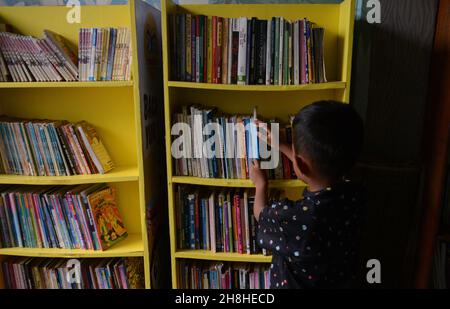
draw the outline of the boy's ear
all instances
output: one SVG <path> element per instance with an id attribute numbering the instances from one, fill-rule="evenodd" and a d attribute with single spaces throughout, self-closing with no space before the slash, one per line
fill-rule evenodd
<path id="1" fill-rule="evenodd" d="M 296 175 L 298 178 L 304 180 L 302 179 L 306 176 L 307 177 L 309 176 L 311 171 L 308 161 L 302 156 L 295 155 L 294 158 L 294 163 L 293 161 L 294 168 Z"/>

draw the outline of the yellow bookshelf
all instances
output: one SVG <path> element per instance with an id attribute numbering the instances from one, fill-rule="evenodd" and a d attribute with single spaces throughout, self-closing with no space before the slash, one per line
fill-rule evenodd
<path id="1" fill-rule="evenodd" d="M 152 235 L 147 235 L 146 207 L 153 194 L 151 190 L 149 166 L 152 162 L 149 152 L 145 152 L 143 142 L 144 122 L 143 118 L 144 102 L 143 96 L 151 91 L 149 82 L 148 55 L 143 49 L 144 30 L 157 25 L 150 23 L 153 8 L 144 2 L 131 0 L 125 5 L 81 6 L 81 23 L 70 24 L 65 20 L 69 9 L 64 6 L 45 6 L 1 7 L 0 20 L 11 25 L 20 33 L 42 38 L 43 29 L 49 29 L 65 37 L 75 50 L 78 43 L 78 29 L 85 27 L 127 27 L 131 29 L 132 59 L 132 81 L 72 82 L 34 82 L 18 83 L 8 82 L 0 83 L 0 113 L 17 117 L 51 119 L 64 119 L 74 122 L 85 120 L 94 125 L 102 138 L 116 165 L 115 169 L 105 175 L 90 175 L 39 177 L 8 175 L 0 175 L 0 184 L 55 185 L 68 185 L 105 182 L 110 183 L 118 189 L 119 209 L 129 234 L 126 239 L 105 251 L 26 248 L 0 248 L 0 260 L 7 256 L 53 257 L 66 258 L 140 257 L 144 265 L 145 287 L 150 289 L 150 264 Z M 3 276 L 0 276 L 0 287 L 4 287 Z"/>
<path id="2" fill-rule="evenodd" d="M 177 250 L 174 187 L 181 184 L 188 184 L 205 186 L 236 187 L 248 188 L 253 186 L 250 180 L 234 179 L 208 179 L 174 176 L 171 152 L 171 116 L 180 106 L 194 102 L 207 106 L 215 106 L 228 113 L 250 114 L 254 106 L 258 105 L 258 115 L 269 118 L 287 119 L 288 114 L 295 114 L 301 107 L 321 99 L 332 99 L 349 102 L 355 1 L 345 0 L 338 4 L 224 4 L 178 5 L 169 0 L 162 0 L 162 24 L 164 87 L 165 107 L 166 153 L 168 181 L 169 219 L 171 246 L 172 277 L 173 287 L 178 288 L 178 273 L 177 262 L 181 259 L 210 260 L 269 263 L 272 257 L 231 253 L 214 253 L 202 250 Z M 306 18 L 325 28 L 325 58 L 328 83 L 291 86 L 228 85 L 171 81 L 169 75 L 169 48 L 168 15 L 176 13 L 189 13 L 193 14 L 234 18 L 245 16 L 269 19 L 274 16 L 281 16 L 292 20 Z M 304 184 L 297 180 L 277 180 L 270 183 L 270 187 L 283 188 L 300 192 Z"/>

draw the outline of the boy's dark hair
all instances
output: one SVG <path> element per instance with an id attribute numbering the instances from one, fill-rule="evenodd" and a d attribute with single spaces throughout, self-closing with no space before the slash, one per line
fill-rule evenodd
<path id="1" fill-rule="evenodd" d="M 350 105 L 335 101 L 319 101 L 305 107 L 298 112 L 293 121 L 293 142 L 296 154 L 303 154 L 312 160 L 313 167 L 322 177 L 333 178 L 341 177 L 351 169 L 355 163 L 363 145 L 364 133 L 364 128 L 362 119 Z"/>

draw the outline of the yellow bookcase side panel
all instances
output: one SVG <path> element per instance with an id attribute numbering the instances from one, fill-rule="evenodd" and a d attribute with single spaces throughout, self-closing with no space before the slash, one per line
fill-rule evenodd
<path id="1" fill-rule="evenodd" d="M 341 100 L 348 103 L 350 98 L 351 70 L 353 47 L 353 41 L 354 25 L 356 5 L 354 0 L 344 0 L 340 7 L 339 35 L 338 52 L 338 64 L 341 68 L 341 80 L 346 81 L 348 86 L 346 91 L 345 91 L 340 99 Z"/>
<path id="2" fill-rule="evenodd" d="M 168 84 L 169 64 L 169 53 L 168 48 L 169 44 L 168 37 L 169 39 L 167 14 L 175 12 L 176 8 L 175 4 L 173 2 L 166 0 L 161 0 L 161 15 L 163 56 L 164 94 L 164 111 L 166 139 L 166 150 L 167 172 L 168 179 L 172 175 L 171 152 L 171 118 L 170 97 Z M 175 242 L 176 232 L 174 206 L 173 186 L 168 181 L 168 206 L 170 243 L 172 284 L 175 289 L 177 286 L 177 265 L 175 257 L 176 247 L 176 240 Z"/>
<path id="3" fill-rule="evenodd" d="M 141 176 L 139 180 L 137 189 L 133 197 L 135 197 L 139 203 L 138 209 L 141 216 L 130 216 L 130 218 L 139 219 L 132 223 L 137 230 L 139 226 L 142 233 L 141 237 L 145 245 L 143 253 L 144 260 L 145 284 L 146 288 L 151 288 L 150 269 L 150 252 L 147 234 L 146 205 L 146 192 L 144 172 L 152 172 L 150 171 L 144 171 L 142 134 L 143 134 L 141 119 L 141 96 L 139 84 L 139 78 L 136 78 L 133 86 L 134 110 L 134 120 L 135 124 L 134 129 L 134 136 L 136 136 L 137 152 L 137 156 L 139 172 Z M 132 56 L 133 58 L 132 69 L 136 76 L 139 76 L 139 69 L 137 43 L 137 28 L 136 10 L 137 10 L 135 1 L 130 1 L 130 16 L 133 27 L 131 29 Z M 144 5 L 141 1 L 139 5 Z M 146 66 L 142 69 L 148 69 Z M 146 7 L 144 7 L 145 12 Z"/>

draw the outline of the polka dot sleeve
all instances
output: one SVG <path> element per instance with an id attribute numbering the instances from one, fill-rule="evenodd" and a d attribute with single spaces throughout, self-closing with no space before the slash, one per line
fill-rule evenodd
<path id="1" fill-rule="evenodd" d="M 293 259 L 299 257 L 302 253 L 304 240 L 308 238 L 309 232 L 313 223 L 312 209 L 303 202 L 294 202 L 287 200 L 274 204 L 270 207 L 266 207 L 260 214 L 257 240 L 260 247 Z"/>

